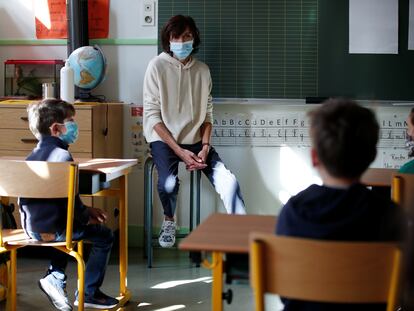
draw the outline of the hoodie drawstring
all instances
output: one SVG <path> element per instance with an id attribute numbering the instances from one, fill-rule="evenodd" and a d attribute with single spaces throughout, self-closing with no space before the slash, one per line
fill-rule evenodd
<path id="1" fill-rule="evenodd" d="M 193 103 L 192 88 L 192 84 L 190 81 L 189 86 L 190 91 L 189 93 L 191 105 L 191 113 L 192 123 L 194 123 L 194 110 Z M 191 74 L 189 69 L 185 70 L 187 71 L 187 75 L 189 80 L 191 80 Z"/>
<path id="2" fill-rule="evenodd" d="M 182 108 L 180 95 L 181 87 L 181 76 L 182 66 L 178 66 L 178 82 L 177 87 L 178 85 L 177 94 L 177 99 L 178 103 L 177 104 L 178 108 L 178 112 L 181 113 L 181 106 Z"/>

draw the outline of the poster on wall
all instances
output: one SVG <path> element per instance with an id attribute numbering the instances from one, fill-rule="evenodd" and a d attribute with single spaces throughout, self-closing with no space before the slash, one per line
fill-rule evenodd
<path id="1" fill-rule="evenodd" d="M 63 39 L 67 38 L 66 0 L 38 0 L 34 2 L 36 38 L 39 39 Z M 88 0 L 88 17 L 89 39 L 108 38 L 109 32 L 109 0 Z"/>
<path id="2" fill-rule="evenodd" d="M 398 54 L 398 0 L 349 0 L 349 53 L 360 54 Z"/>

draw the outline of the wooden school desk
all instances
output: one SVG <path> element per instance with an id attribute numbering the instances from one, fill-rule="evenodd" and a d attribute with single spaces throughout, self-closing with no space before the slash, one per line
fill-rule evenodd
<path id="1" fill-rule="evenodd" d="M 97 158 L 95 159 L 75 159 L 75 162 L 79 163 L 79 183 L 86 183 L 90 185 L 90 188 L 95 190 L 85 193 L 79 193 L 83 196 L 117 197 L 119 201 L 119 260 L 120 282 L 120 292 L 117 298 L 119 301 L 119 306 L 123 306 L 130 299 L 131 294 L 127 288 L 128 251 L 128 234 L 127 230 L 128 226 L 128 188 L 127 177 L 137 163 L 137 159 L 119 159 Z M 116 180 L 120 181 L 118 188 L 106 187 L 101 190 L 101 185 L 109 186 L 111 182 Z M 2 157 L 3 159 L 24 160 L 24 157 Z"/>
<path id="2" fill-rule="evenodd" d="M 231 253 L 248 254 L 249 250 L 249 236 L 250 232 L 264 232 L 268 233 L 275 232 L 276 216 L 250 215 L 236 215 L 220 214 L 216 213 L 211 215 L 188 235 L 179 245 L 179 249 L 190 251 L 201 251 L 212 252 L 212 264 L 204 264 L 207 268 L 212 269 L 213 278 L 212 289 L 212 309 L 215 311 L 223 311 L 222 301 L 223 283 L 223 255 L 226 253 Z"/>
<path id="3" fill-rule="evenodd" d="M 392 182 L 392 178 L 393 174 L 397 173 L 398 170 L 394 169 L 380 168 L 368 168 L 362 176 L 361 181 L 364 184 L 368 186 L 377 187 L 390 187 Z"/>

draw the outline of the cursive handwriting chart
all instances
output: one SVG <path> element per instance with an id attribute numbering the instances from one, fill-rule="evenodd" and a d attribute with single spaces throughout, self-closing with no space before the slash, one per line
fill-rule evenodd
<path id="1" fill-rule="evenodd" d="M 305 111 L 293 112 L 277 113 L 273 112 L 261 113 L 239 113 L 223 112 L 215 116 L 212 135 L 213 144 L 217 146 L 246 146 L 269 147 L 310 147 L 311 145 L 309 134 L 309 121 Z M 376 162 L 376 166 L 382 167 L 395 168 L 399 167 L 408 160 L 405 145 L 407 123 L 406 122 L 407 113 L 384 113 L 376 116 L 380 127 L 378 147 L 378 156 Z"/>
<path id="2" fill-rule="evenodd" d="M 224 146 L 228 145 L 261 146 L 277 147 L 284 146 L 310 146 L 309 134 L 308 133 L 309 126 L 306 114 L 294 113 L 274 114 L 270 115 L 266 114 L 260 115 L 261 114 L 240 113 L 236 114 L 224 113 L 215 118 L 213 126 L 213 131 L 212 135 L 214 144 Z"/>

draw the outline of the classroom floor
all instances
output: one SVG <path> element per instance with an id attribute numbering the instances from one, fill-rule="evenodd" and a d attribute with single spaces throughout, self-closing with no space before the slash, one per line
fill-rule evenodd
<path id="1" fill-rule="evenodd" d="M 190 261 L 186 252 L 182 252 L 176 249 L 154 249 L 154 266 L 151 270 L 146 267 L 146 261 L 143 257 L 141 249 L 129 249 L 128 287 L 132 294 L 130 302 L 122 310 L 135 310 L 146 311 L 155 310 L 162 311 L 185 310 L 206 311 L 211 309 L 211 271 L 204 268 L 196 268 Z M 26 256 L 18 256 L 18 266 L 17 281 L 18 295 L 17 310 L 22 311 L 55 310 L 50 304 L 48 300 L 38 287 L 37 282 L 42 276 L 48 264 L 47 258 L 39 258 L 31 259 Z M 242 311 L 253 310 L 252 294 L 248 283 L 240 284 L 225 285 L 225 289 L 229 288 L 233 289 L 233 302 L 229 305 L 224 301 L 224 310 Z M 102 290 L 107 294 L 116 296 L 119 288 L 119 277 L 116 252 L 111 256 Z M 67 268 L 68 281 L 67 287 L 69 298 L 73 301 L 76 282 L 76 264 L 72 261 Z M 5 305 L 0 302 L 0 310 L 5 310 Z"/>

